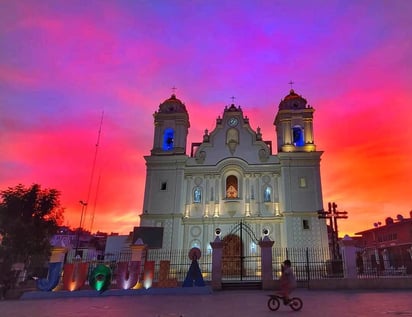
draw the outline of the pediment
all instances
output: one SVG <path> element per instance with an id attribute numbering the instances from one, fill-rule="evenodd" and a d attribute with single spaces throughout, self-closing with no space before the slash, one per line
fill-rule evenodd
<path id="1" fill-rule="evenodd" d="M 222 117 L 217 117 L 215 127 L 210 133 L 206 130 L 201 143 L 194 143 L 196 148 L 193 155 L 198 164 L 215 164 L 225 158 L 230 157 L 238 157 L 244 160 L 250 164 L 266 163 L 272 155 L 271 142 L 262 140 L 262 135 L 259 128 L 256 131 L 252 129 L 249 123 L 249 119 L 243 115 L 243 111 L 240 107 L 236 107 L 232 104 L 230 107 L 226 107 Z"/>

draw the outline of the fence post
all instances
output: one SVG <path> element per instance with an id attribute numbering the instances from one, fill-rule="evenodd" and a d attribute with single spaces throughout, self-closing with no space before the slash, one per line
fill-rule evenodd
<path id="1" fill-rule="evenodd" d="M 261 248 L 261 270 L 262 288 L 263 290 L 272 289 L 273 289 L 273 280 L 272 257 L 272 247 L 275 241 L 271 241 L 266 235 L 262 240 L 259 241 L 259 245 Z"/>
<path id="2" fill-rule="evenodd" d="M 310 287 L 310 271 L 309 254 L 309 250 L 310 249 L 306 248 L 306 269 L 307 285 L 308 290 Z"/>
<path id="3" fill-rule="evenodd" d="M 139 262 L 142 261 L 145 250 L 146 252 L 147 245 L 145 244 L 132 244 L 134 245 L 130 245 L 131 253 L 131 261 L 135 261 Z"/>
<path id="4" fill-rule="evenodd" d="M 220 238 L 219 236 L 216 236 L 215 240 L 212 242 L 210 244 L 213 250 L 212 255 L 212 289 L 217 290 L 223 289 L 222 288 L 222 260 L 223 242 Z"/>
<path id="5" fill-rule="evenodd" d="M 355 241 L 347 235 L 345 235 L 343 239 L 340 241 L 343 261 L 344 278 L 356 278 L 357 276 L 356 257 L 356 252 Z"/>
<path id="6" fill-rule="evenodd" d="M 146 259 L 145 253 L 147 252 L 147 245 L 145 244 L 140 240 L 139 240 L 134 244 L 130 245 L 131 255 L 131 261 L 134 262 L 138 262 L 137 283 L 133 286 L 134 289 L 138 289 L 142 287 L 142 274 L 143 268 L 145 263 L 144 262 Z"/>

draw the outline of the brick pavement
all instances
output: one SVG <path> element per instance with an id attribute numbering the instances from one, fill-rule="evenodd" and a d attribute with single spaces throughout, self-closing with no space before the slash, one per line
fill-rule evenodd
<path id="1" fill-rule="evenodd" d="M 282 305 L 278 311 L 272 312 L 266 307 L 268 291 L 255 290 L 206 292 L 202 294 L 173 294 L 165 292 L 161 294 L 118 296 L 73 297 L 49 299 L 31 299 L 0 302 L 0 317 L 9 317 L 118 317 L 198 317 L 265 316 L 292 316 L 296 315 L 308 317 L 371 317 L 412 316 L 412 290 L 381 290 L 377 291 L 369 290 L 346 290 L 326 291 L 298 289 L 294 295 L 301 297 L 304 303 L 303 309 L 299 312 L 294 312 L 288 307 Z"/>

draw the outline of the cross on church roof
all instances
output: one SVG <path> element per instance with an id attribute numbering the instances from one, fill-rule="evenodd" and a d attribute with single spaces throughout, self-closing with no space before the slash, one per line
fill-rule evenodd
<path id="1" fill-rule="evenodd" d="M 231 97 L 232 101 L 232 104 L 234 104 L 235 97 L 233 96 Z"/>
<path id="2" fill-rule="evenodd" d="M 293 85 L 294 83 L 295 82 L 291 81 L 288 83 L 291 87 L 291 89 L 293 89 Z"/>
<path id="3" fill-rule="evenodd" d="M 172 89 L 172 92 L 174 96 L 177 89 L 174 85 L 171 89 Z"/>

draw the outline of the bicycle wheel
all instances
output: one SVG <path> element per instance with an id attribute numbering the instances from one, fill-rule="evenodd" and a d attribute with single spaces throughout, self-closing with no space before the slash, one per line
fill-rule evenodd
<path id="1" fill-rule="evenodd" d="M 292 297 L 294 298 L 291 298 L 289 305 L 292 309 L 292 310 L 297 311 L 298 311 L 303 308 L 303 303 L 301 299 L 297 297 Z"/>
<path id="2" fill-rule="evenodd" d="M 278 298 L 273 296 L 270 296 L 270 297 L 267 303 L 268 308 L 272 311 L 274 311 L 278 310 L 280 306 L 280 302 Z"/>

